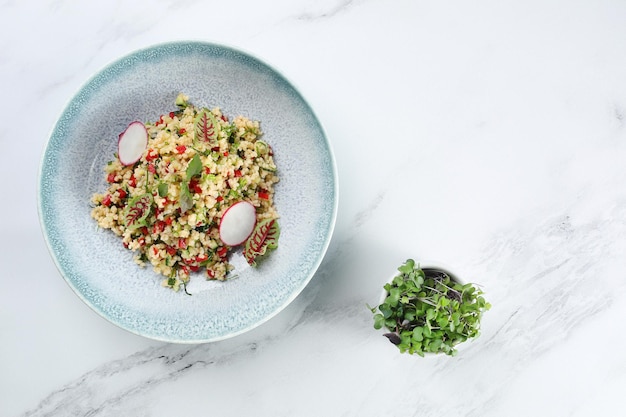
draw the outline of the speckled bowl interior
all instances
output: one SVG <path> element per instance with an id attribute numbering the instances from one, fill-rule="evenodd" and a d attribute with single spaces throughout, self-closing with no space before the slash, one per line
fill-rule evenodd
<path id="1" fill-rule="evenodd" d="M 52 256 L 61 274 L 78 296 L 103 317 L 127 330 L 153 339 L 184 343 L 201 343 L 228 338 L 254 328 L 279 312 L 297 296 L 312 278 L 327 249 L 335 223 L 337 208 L 337 176 L 332 149 L 320 123 L 303 97 L 282 75 L 255 57 L 231 48 L 203 42 L 175 42 L 146 48 L 119 59 L 94 76 L 72 99 L 60 117 L 49 139 L 41 161 L 39 187 L 39 214 L 44 235 Z M 238 251 L 233 254 L 236 279 L 225 282 L 206 282 L 202 274 L 192 277 L 190 288 L 198 289 L 191 296 L 160 287 L 161 278 L 150 267 L 140 268 L 133 261 L 133 253 L 123 247 L 119 238 L 106 230 L 98 230 L 90 214 L 90 196 L 106 189 L 103 166 L 113 158 L 119 133 L 133 120 L 154 121 L 162 114 L 175 110 L 174 101 L 179 92 L 185 92 L 195 105 L 212 107 L 219 106 L 228 116 L 243 115 L 261 122 L 264 138 L 273 148 L 280 178 L 276 188 L 275 204 L 280 215 L 281 234 L 278 248 L 256 268 L 248 267 Z"/>

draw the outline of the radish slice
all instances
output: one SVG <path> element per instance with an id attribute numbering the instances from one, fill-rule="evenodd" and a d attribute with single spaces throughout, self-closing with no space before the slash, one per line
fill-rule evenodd
<path id="1" fill-rule="evenodd" d="M 256 224 L 256 209 L 251 203 L 243 201 L 234 204 L 226 210 L 221 220 L 219 230 L 220 238 L 225 245 L 232 246 L 236 246 L 246 241 L 253 231 Z"/>
<path id="2" fill-rule="evenodd" d="M 129 124 L 129 126 L 119 135 L 118 144 L 118 155 L 121 163 L 126 166 L 135 164 L 141 157 L 147 146 L 148 140 L 148 134 L 143 122 L 136 121 Z"/>

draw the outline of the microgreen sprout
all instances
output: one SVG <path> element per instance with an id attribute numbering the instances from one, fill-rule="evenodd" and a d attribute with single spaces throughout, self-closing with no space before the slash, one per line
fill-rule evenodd
<path id="1" fill-rule="evenodd" d="M 456 345 L 479 335 L 480 323 L 483 312 L 490 309 L 491 305 L 484 299 L 482 290 L 472 283 L 462 284 L 456 281 L 447 272 L 429 268 L 422 268 L 410 259 L 398 268 L 399 274 L 394 277 L 392 281 L 384 286 L 387 296 L 379 306 L 373 307 L 368 306 L 374 315 L 374 328 L 388 330 L 384 335 L 403 353 L 416 354 L 422 356 L 426 353 L 444 353 L 453 357 L 457 353 Z"/>

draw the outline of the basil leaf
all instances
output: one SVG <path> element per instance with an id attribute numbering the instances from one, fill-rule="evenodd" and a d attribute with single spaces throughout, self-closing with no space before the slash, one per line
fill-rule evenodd
<path id="1" fill-rule="evenodd" d="M 186 173 L 186 178 L 188 182 L 192 177 L 193 177 L 201 173 L 202 171 L 202 163 L 200 158 L 198 154 L 195 154 L 193 158 L 190 162 L 187 168 Z"/>
<path id="2" fill-rule="evenodd" d="M 181 185 L 180 206 L 181 210 L 181 214 L 185 212 L 193 207 L 193 201 L 192 196 L 189 190 L 188 184 L 186 182 L 182 182 Z"/>
<path id="3" fill-rule="evenodd" d="M 168 194 L 168 185 L 165 183 L 161 182 L 158 186 L 158 195 L 161 197 L 166 197 Z"/>

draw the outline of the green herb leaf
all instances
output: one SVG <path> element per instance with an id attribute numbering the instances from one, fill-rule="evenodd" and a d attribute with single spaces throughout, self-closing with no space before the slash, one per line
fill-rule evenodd
<path id="1" fill-rule="evenodd" d="M 400 288 L 392 288 L 388 297 L 387 296 L 387 301 L 391 307 L 396 307 L 398 304 L 400 297 Z"/>
<path id="2" fill-rule="evenodd" d="M 224 132 L 227 139 L 232 143 L 231 140 L 234 140 L 233 133 L 234 133 L 236 129 L 234 123 L 229 124 L 224 126 L 221 126 L 220 129 Z"/>
<path id="3" fill-rule="evenodd" d="M 404 274 L 407 274 L 413 271 L 414 266 L 414 262 L 412 259 L 408 259 L 406 263 L 399 267 L 398 270 L 399 271 Z"/>
<path id="4" fill-rule="evenodd" d="M 424 328 L 422 327 L 417 327 L 413 329 L 413 336 L 412 336 L 415 341 L 421 342 L 423 339 L 423 332 Z"/>
<path id="5" fill-rule="evenodd" d="M 186 180 L 188 181 L 194 177 L 194 176 L 199 175 L 202 171 L 202 163 L 200 158 L 198 154 L 195 154 L 191 161 L 190 161 L 186 170 Z"/>
<path id="6" fill-rule="evenodd" d="M 158 186 L 158 195 L 161 197 L 166 197 L 168 194 L 168 187 L 167 183 L 160 182 Z"/>
<path id="7" fill-rule="evenodd" d="M 179 200 L 181 211 L 181 213 L 185 213 L 185 212 L 193 207 L 193 199 L 188 186 L 187 182 L 182 182 L 181 185 L 180 200 Z"/>
<path id="8" fill-rule="evenodd" d="M 384 303 L 379 306 L 379 309 L 383 315 L 385 319 L 387 319 L 391 317 L 393 313 L 391 308 L 388 304 Z"/>
<path id="9" fill-rule="evenodd" d="M 194 176 L 199 175 L 202 171 L 203 166 L 199 154 L 196 153 L 192 159 L 189 163 L 186 170 L 186 176 L 185 181 L 182 181 L 180 187 L 180 199 L 181 213 L 185 213 L 185 212 L 193 207 L 193 198 L 191 193 L 189 189 L 189 182 Z"/>

